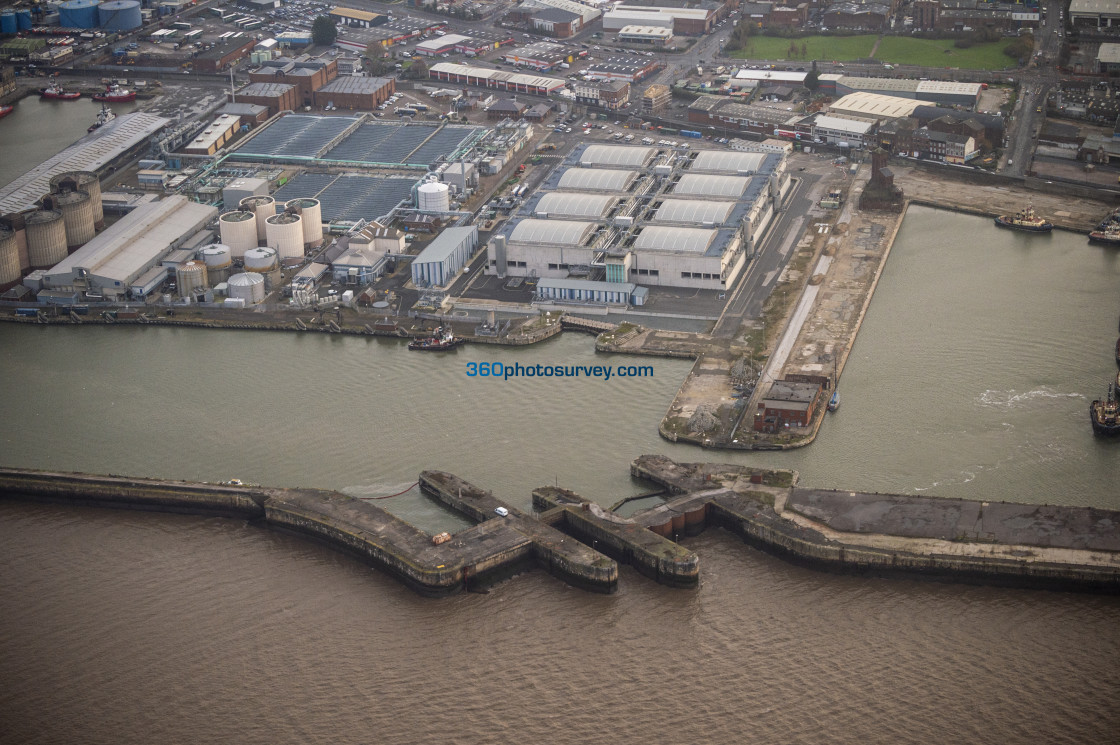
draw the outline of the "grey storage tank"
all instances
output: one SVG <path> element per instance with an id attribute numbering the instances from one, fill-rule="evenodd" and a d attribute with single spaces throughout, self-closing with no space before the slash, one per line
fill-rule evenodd
<path id="1" fill-rule="evenodd" d="M 50 179 L 50 190 L 55 193 L 61 193 L 67 191 L 80 191 L 89 195 L 93 208 L 95 227 L 98 231 L 104 228 L 104 219 L 101 189 L 99 179 L 96 173 L 88 171 L 69 171 L 57 174 Z"/>
<path id="2" fill-rule="evenodd" d="M 29 263 L 32 268 L 49 269 L 68 256 L 65 222 L 61 213 L 53 210 L 36 210 L 25 215 L 25 220 Z"/>
<path id="3" fill-rule="evenodd" d="M 136 0 L 109 0 L 98 5 L 98 15 L 100 26 L 107 31 L 119 32 L 128 31 L 141 27 L 142 23 L 141 3 Z"/>
<path id="4" fill-rule="evenodd" d="M 41 201 L 42 206 L 46 209 L 57 211 L 61 213 L 64 219 L 68 249 L 73 250 L 83 245 L 94 237 L 96 233 L 93 209 L 90 196 L 84 192 L 76 191 L 68 191 L 63 193 L 46 195 Z"/>
<path id="5" fill-rule="evenodd" d="M 0 291 L 5 290 L 18 283 L 21 276 L 21 270 L 18 244 L 15 232 L 0 225 Z"/>

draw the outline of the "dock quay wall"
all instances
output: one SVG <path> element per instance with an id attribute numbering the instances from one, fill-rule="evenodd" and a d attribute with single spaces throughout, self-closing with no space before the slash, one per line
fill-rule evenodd
<path id="1" fill-rule="evenodd" d="M 557 509 L 562 517 L 562 526 L 568 533 L 623 563 L 630 564 L 641 574 L 659 583 L 674 587 L 693 588 L 699 585 L 699 557 L 660 534 L 634 522 L 613 516 L 610 520 L 597 514 L 601 509 L 571 492 L 553 487 L 545 487 L 532 491 L 533 503 L 536 508 L 547 511 Z"/>
<path id="2" fill-rule="evenodd" d="M 309 537 L 327 546 L 355 556 L 391 574 L 422 595 L 443 596 L 503 574 L 530 561 L 534 547 L 529 539 L 512 534 L 493 549 L 472 535 L 470 529 L 457 534 L 458 543 L 435 546 L 430 536 L 381 509 L 339 493 L 319 490 L 278 489 L 249 486 L 0 468 L 0 497 L 69 504 L 236 518 Z"/>
<path id="3" fill-rule="evenodd" d="M 818 533 L 792 524 L 767 509 L 762 503 L 738 499 L 712 501 L 709 514 L 713 523 L 741 537 L 747 544 L 796 564 L 828 572 L 893 577 L 922 577 L 956 582 L 1042 589 L 1092 591 L 1113 593 L 1120 592 L 1120 571 L 1116 568 L 1020 561 L 996 557 L 924 554 L 877 549 L 833 542 Z"/>
<path id="4" fill-rule="evenodd" d="M 40 501 L 62 502 L 80 505 L 252 519 L 264 518 L 264 505 L 268 498 L 268 491 L 254 488 L 222 485 L 42 471 L 23 469 L 0 468 L 0 496 L 29 498 Z"/>

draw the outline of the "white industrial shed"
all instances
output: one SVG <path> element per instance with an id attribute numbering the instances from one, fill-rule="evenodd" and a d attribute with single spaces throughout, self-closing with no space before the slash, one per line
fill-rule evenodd
<path id="1" fill-rule="evenodd" d="M 607 145 L 591 145 L 584 150 L 579 159 L 581 164 L 585 166 L 617 166 L 640 167 L 645 165 L 651 161 L 657 152 L 655 148 Z"/>
<path id="2" fill-rule="evenodd" d="M 542 197 L 534 209 L 534 215 L 539 217 L 550 216 L 573 217 L 599 219 L 605 217 L 619 200 L 616 196 L 608 194 L 596 194 L 572 192 L 551 192 Z"/>
<path id="3" fill-rule="evenodd" d="M 750 179 L 746 177 L 715 175 L 685 174 L 672 190 L 675 195 L 701 196 L 728 198 L 736 199 L 742 196 L 746 189 Z"/>
<path id="4" fill-rule="evenodd" d="M 581 168 L 570 168 L 563 173 L 556 188 L 563 189 L 619 192 L 627 190 L 638 176 L 638 171 L 625 170 Z"/>
<path id="5" fill-rule="evenodd" d="M 478 244 L 478 226 L 448 227 L 412 261 L 412 280 L 417 287 L 443 287 L 450 283 L 457 271 L 466 264 Z"/>
<path id="6" fill-rule="evenodd" d="M 45 289 L 81 291 L 92 297 L 100 295 L 109 300 L 119 300 L 137 286 L 137 281 L 166 255 L 186 241 L 219 215 L 215 207 L 195 203 L 183 196 L 175 195 L 159 201 L 141 205 L 46 272 L 42 282 Z"/>
<path id="7" fill-rule="evenodd" d="M 662 251 L 686 253 L 705 253 L 716 238 L 718 231 L 714 229 L 691 228 L 660 226 L 650 226 L 643 229 L 634 242 L 634 248 L 640 251 Z"/>
<path id="8" fill-rule="evenodd" d="M 725 201 L 705 201 L 685 199 L 667 199 L 660 205 L 652 219 L 656 222 L 680 222 L 707 225 L 721 225 L 725 223 L 735 206 L 735 202 Z"/>
<path id="9" fill-rule="evenodd" d="M 735 152 L 729 152 L 709 150 L 702 150 L 697 156 L 690 167 L 690 172 L 708 172 L 732 174 L 752 174 L 758 172 L 763 165 L 767 157 L 767 153 Z"/>
<path id="10" fill-rule="evenodd" d="M 596 224 L 592 222 L 560 220 L 546 220 L 529 218 L 520 221 L 510 234 L 509 239 L 510 243 L 543 244 L 577 246 L 584 245 L 589 237 L 595 230 Z"/>

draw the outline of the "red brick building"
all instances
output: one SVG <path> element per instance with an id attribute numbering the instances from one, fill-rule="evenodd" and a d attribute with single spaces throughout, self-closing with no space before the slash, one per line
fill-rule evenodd
<path id="1" fill-rule="evenodd" d="M 269 117 L 286 110 L 295 111 L 300 107 L 300 101 L 296 87 L 285 83 L 252 83 L 234 94 L 226 94 L 230 101 L 235 101 L 239 103 L 254 104 L 267 107 Z"/>
<path id="2" fill-rule="evenodd" d="M 753 426 L 754 431 L 775 434 L 784 431 L 790 427 L 807 427 L 821 403 L 822 395 L 822 387 L 818 384 L 785 380 L 780 380 L 773 383 L 769 392 L 759 401 Z"/>
<path id="3" fill-rule="evenodd" d="M 245 57 L 254 49 L 257 43 L 255 39 L 250 37 L 248 41 L 228 43 L 224 45 L 217 45 L 210 49 L 200 53 L 193 60 L 193 66 L 196 72 L 205 73 L 217 73 L 225 70 L 236 61 Z"/>
<path id="4" fill-rule="evenodd" d="M 314 105 L 313 93 L 317 90 L 338 77 L 338 66 L 336 57 L 329 60 L 313 59 L 294 59 L 282 57 L 266 62 L 257 70 L 249 73 L 249 80 L 254 83 L 283 83 L 295 86 L 299 105 Z"/>

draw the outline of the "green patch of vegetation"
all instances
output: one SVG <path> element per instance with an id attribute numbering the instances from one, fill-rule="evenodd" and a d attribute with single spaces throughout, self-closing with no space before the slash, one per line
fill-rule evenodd
<path id="1" fill-rule="evenodd" d="M 1006 40 L 994 41 L 974 44 L 962 49 L 954 39 L 928 39 L 905 37 L 884 36 L 880 42 L 875 57 L 883 62 L 895 64 L 910 64 L 931 67 L 995 70 L 1016 67 L 1018 60 L 1003 53 L 1008 44 Z"/>
<path id="2" fill-rule="evenodd" d="M 845 61 L 870 57 L 877 36 L 871 34 L 851 36 L 808 36 L 800 38 L 786 38 L 766 36 L 755 34 L 744 40 L 743 47 L 727 55 L 741 59 L 803 60 L 808 63 L 813 60 L 832 61 Z"/>
<path id="3" fill-rule="evenodd" d="M 754 490 L 742 491 L 742 495 L 773 508 L 774 506 L 774 496 L 765 492 Z"/>
<path id="4" fill-rule="evenodd" d="M 765 471 L 763 478 L 763 483 L 769 486 L 781 488 L 788 488 L 792 486 L 793 482 L 793 472 L 783 470 L 781 471 Z"/>

